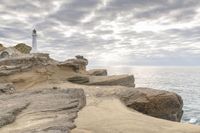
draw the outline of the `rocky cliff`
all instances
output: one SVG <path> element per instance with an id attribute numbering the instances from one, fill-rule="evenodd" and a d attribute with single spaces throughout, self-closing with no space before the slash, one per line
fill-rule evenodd
<path id="1" fill-rule="evenodd" d="M 128 108 L 130 112 L 123 115 L 127 115 L 131 112 L 139 112 L 146 115 L 167 120 L 179 122 L 181 119 L 183 112 L 182 108 L 183 104 L 182 98 L 177 94 L 170 92 L 141 87 L 139 88 L 135 88 L 135 80 L 133 75 L 119 75 L 107 76 L 107 71 L 104 69 L 96 69 L 87 71 L 86 67 L 89 61 L 80 55 L 72 59 L 67 59 L 66 61 L 60 62 L 50 58 L 48 54 L 40 53 L 34 54 L 30 54 L 27 52 L 22 52 L 18 49 L 15 49 L 22 54 L 20 54 L 13 56 L 7 56 L 0 59 L 0 129 L 0 133 L 12 133 L 16 132 L 20 133 L 35 132 L 69 132 L 76 127 L 75 119 L 77 118 L 79 110 L 84 112 L 84 108 L 88 109 L 91 106 L 98 106 L 99 102 L 112 98 L 117 99 L 127 108 Z M 87 116 L 90 121 L 90 113 L 94 112 L 90 110 L 85 114 L 78 117 L 78 126 L 82 126 L 86 129 L 91 127 L 83 124 L 87 123 L 87 119 L 80 119 Z M 111 131 L 101 129 L 100 132 L 118 133 L 113 129 Z M 92 124 L 100 124 L 100 121 L 93 120 Z M 77 127 L 77 130 L 72 130 L 78 132 L 84 132 Z M 122 110 L 116 110 L 116 114 L 121 113 Z M 116 128 L 114 123 L 110 128 Z M 101 116 L 101 113 L 97 111 L 96 114 Z M 127 128 L 132 127 L 131 125 L 127 125 Z M 196 129 L 200 131 L 200 127 Z M 105 106 L 112 106 L 112 104 L 108 105 Z M 165 126 L 162 124 L 161 128 Z"/>

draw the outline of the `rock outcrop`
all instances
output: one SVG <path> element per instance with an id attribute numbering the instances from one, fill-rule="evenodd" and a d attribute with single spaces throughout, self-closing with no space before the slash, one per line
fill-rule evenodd
<path id="1" fill-rule="evenodd" d="M 50 133 L 50 132 L 55 133 L 59 132 L 60 133 L 69 133 L 71 129 L 75 128 L 74 120 L 77 116 L 78 111 L 84 107 L 86 102 L 84 91 L 81 89 L 61 89 L 54 87 L 54 89 L 47 89 L 36 91 L 23 92 L 10 95 L 0 95 L 0 113 L 0 133 L 27 133 L 31 132 Z"/>
<path id="2" fill-rule="evenodd" d="M 33 132 L 59 132 L 61 133 L 68 132 L 75 127 L 74 120 L 77 116 L 77 112 L 86 105 L 86 99 L 84 92 L 86 93 L 88 99 L 96 99 L 99 103 L 99 99 L 109 98 L 120 99 L 124 105 L 132 111 L 136 112 L 141 115 L 139 112 L 151 116 L 173 121 L 181 121 L 183 102 L 180 96 L 174 93 L 160 90 L 156 90 L 148 88 L 135 88 L 135 80 L 133 75 L 119 75 L 107 76 L 107 71 L 104 69 L 98 69 L 87 71 L 86 67 L 88 64 L 88 60 L 81 56 L 61 62 L 56 61 L 50 58 L 48 54 L 37 53 L 33 54 L 28 54 L 30 49 L 22 44 L 21 44 L 13 48 L 6 48 L 12 51 L 3 51 L 8 53 L 8 58 L 1 58 L 0 61 L 0 125 L 0 133 L 13 133 L 18 132 L 22 133 Z M 60 89 L 65 87 L 70 89 Z M 7 54 L 3 53 L 3 57 Z M 58 87 L 52 87 L 54 86 L 60 86 Z M 75 88 L 81 88 L 79 89 L 73 89 Z"/>
<path id="3" fill-rule="evenodd" d="M 84 56 L 76 56 L 76 58 L 74 59 L 69 59 L 63 62 L 61 62 L 57 65 L 61 67 L 72 67 L 75 72 L 82 73 L 86 73 L 86 67 L 88 64 L 88 60 L 83 57 Z"/>
<path id="4" fill-rule="evenodd" d="M 105 69 L 91 69 L 93 70 L 89 70 L 88 73 L 89 75 L 94 76 L 107 76 L 107 70 Z"/>
<path id="5" fill-rule="evenodd" d="M 124 105 L 125 105 L 129 108 L 150 116 L 167 120 L 179 122 L 181 119 L 183 112 L 183 108 L 182 110 L 183 105 L 183 101 L 181 97 L 175 93 L 162 90 L 158 90 L 149 88 L 138 88 L 119 86 L 91 86 L 87 88 L 88 87 L 82 86 L 76 86 L 76 87 L 85 89 L 84 90 L 86 95 L 90 97 L 103 98 L 108 97 L 106 98 L 112 97 L 120 99 Z"/>
<path id="6" fill-rule="evenodd" d="M 132 110 L 125 107 L 122 102 L 119 101 L 119 99 L 110 97 L 90 98 L 87 97 L 87 101 L 88 105 L 82 109 L 79 113 L 79 117 L 76 120 L 76 122 L 77 128 L 73 129 L 71 133 L 199 133 L 200 131 L 200 126 L 183 123 L 167 121 L 165 120 L 159 119 L 145 115 L 142 114 Z"/>
<path id="7" fill-rule="evenodd" d="M 26 70 L 34 67 L 35 66 L 46 66 L 54 62 L 50 59 L 48 54 L 35 54 L 33 55 L 17 56 L 12 58 L 8 58 L 0 60 L 0 76 L 5 76 L 9 75 L 19 72 L 27 71 Z"/>
<path id="8" fill-rule="evenodd" d="M 73 76 L 68 78 L 67 80 L 70 82 L 78 84 L 85 84 L 89 82 L 89 77 L 87 76 L 79 75 L 75 75 Z"/>
<path id="9" fill-rule="evenodd" d="M 112 76 L 90 76 L 89 82 L 88 85 L 101 85 L 114 86 L 118 86 L 116 85 L 131 87 L 135 87 L 135 80 L 133 75 L 116 75 Z"/>
<path id="10" fill-rule="evenodd" d="M 9 48 L 4 48 L 1 50 L 0 51 L 0 58 L 1 60 L 5 58 L 11 57 L 12 58 L 13 57 L 20 56 L 24 55 L 22 53 L 13 47 L 7 47 Z"/>
<path id="11" fill-rule="evenodd" d="M 27 54 L 29 54 L 32 48 L 29 46 L 23 43 L 20 43 L 15 46 L 13 47 L 22 53 Z"/>
<path id="12" fill-rule="evenodd" d="M 183 106 L 183 102 L 182 98 L 178 95 L 174 93 L 166 91 L 158 90 L 147 88 L 137 88 L 133 89 L 128 89 L 125 91 L 123 91 L 117 95 L 120 97 L 121 101 L 123 101 L 127 107 L 131 108 L 145 114 L 155 117 L 168 120 L 180 122 L 183 112 L 182 108 Z"/>

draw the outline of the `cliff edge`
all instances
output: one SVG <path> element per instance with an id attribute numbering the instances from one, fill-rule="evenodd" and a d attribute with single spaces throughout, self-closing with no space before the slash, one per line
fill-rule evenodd
<path id="1" fill-rule="evenodd" d="M 25 45 L 18 45 L 18 48 L 12 47 L 8 48 L 3 47 L 0 54 L 6 51 L 0 59 L 0 105 L 1 109 L 0 118 L 0 132 L 5 133 L 24 132 L 65 132 L 84 133 L 129 133 L 133 132 L 142 133 L 158 133 L 161 128 L 163 133 L 171 132 L 178 133 L 183 133 L 187 130 L 187 133 L 200 133 L 200 127 L 192 125 L 180 123 L 183 112 L 182 108 L 183 104 L 182 98 L 176 93 L 143 87 L 135 88 L 135 80 L 133 75 L 107 75 L 107 71 L 104 69 L 87 70 L 88 60 L 82 56 L 79 55 L 72 59 L 67 59 L 66 61 L 60 62 L 50 58 L 48 54 L 42 53 L 38 53 L 30 54 L 28 48 L 19 48 L 20 47 Z M 147 127 L 151 125 L 151 129 Z"/>

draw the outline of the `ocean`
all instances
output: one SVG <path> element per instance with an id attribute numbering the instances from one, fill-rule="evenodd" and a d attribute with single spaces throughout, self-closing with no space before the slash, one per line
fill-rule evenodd
<path id="1" fill-rule="evenodd" d="M 135 78 L 136 87 L 148 87 L 156 89 L 165 90 L 175 92 L 180 95 L 183 99 L 184 103 L 184 108 L 183 106 L 184 113 L 182 118 L 182 122 L 186 123 L 190 123 L 200 125 L 200 67 L 146 67 L 148 66 L 142 67 L 141 66 L 135 67 L 130 67 L 124 66 L 122 67 L 103 67 L 108 69 L 108 71 L 109 75 L 118 74 L 132 74 L 136 77 Z"/>

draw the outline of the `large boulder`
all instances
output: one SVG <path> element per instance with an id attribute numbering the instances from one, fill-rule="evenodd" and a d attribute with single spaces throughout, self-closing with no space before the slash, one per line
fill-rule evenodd
<path id="1" fill-rule="evenodd" d="M 155 117 L 168 120 L 181 122 L 180 121 L 183 113 L 182 106 L 183 108 L 183 102 L 182 98 L 178 95 L 172 92 L 165 91 L 161 90 L 157 90 L 148 88 L 135 88 L 133 89 L 128 89 L 119 93 L 118 95 L 123 102 L 124 102 L 126 106 L 133 109 L 145 114 Z"/>
<path id="2" fill-rule="evenodd" d="M 105 69 L 91 69 L 93 70 L 89 70 L 88 73 L 89 75 L 94 76 L 107 76 L 107 70 Z"/>
<path id="3" fill-rule="evenodd" d="M 114 86 L 118 86 L 116 85 L 131 87 L 135 87 L 135 80 L 133 75 L 116 75 L 112 76 L 90 76 L 89 82 L 88 85 L 99 85 Z"/>
<path id="4" fill-rule="evenodd" d="M 36 91 L 25 92 L 17 93 L 10 95 L 1 95 L 0 98 L 0 133 L 28 133 L 33 132 L 48 133 L 52 132 L 53 133 L 69 133 L 71 129 L 75 128 L 74 120 L 77 116 L 78 111 L 86 105 L 86 101 L 83 89 L 60 89 L 54 86 L 54 89 L 47 89 Z"/>

